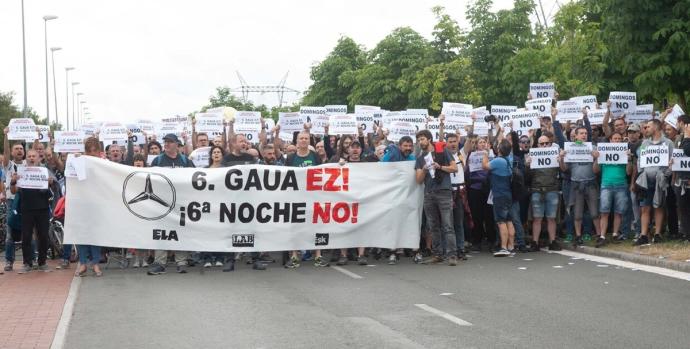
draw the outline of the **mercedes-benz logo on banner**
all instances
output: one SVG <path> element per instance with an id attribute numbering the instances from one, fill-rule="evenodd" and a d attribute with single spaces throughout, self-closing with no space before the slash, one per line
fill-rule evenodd
<path id="1" fill-rule="evenodd" d="M 143 219 L 152 221 L 161 219 L 167 215 L 174 209 L 176 201 L 176 191 L 171 181 L 164 175 L 155 173 L 135 172 L 128 175 L 123 182 L 122 198 L 124 204 L 131 213 L 136 216 Z"/>

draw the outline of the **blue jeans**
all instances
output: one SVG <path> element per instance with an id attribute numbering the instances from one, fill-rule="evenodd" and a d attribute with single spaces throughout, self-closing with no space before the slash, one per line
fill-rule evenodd
<path id="1" fill-rule="evenodd" d="M 460 252 L 464 251 L 464 243 L 465 239 L 464 234 L 464 208 L 463 204 L 462 199 L 456 198 L 455 201 L 455 206 L 453 209 L 453 218 L 454 228 L 457 250 Z M 455 196 L 456 194 L 454 191 L 453 193 Z"/>
<path id="2" fill-rule="evenodd" d="M 427 220 L 428 229 L 431 233 L 432 237 L 432 249 L 434 255 L 439 256 L 443 255 L 443 248 L 442 244 L 444 236 L 446 241 L 447 256 L 457 256 L 457 246 L 456 242 L 452 215 L 453 211 L 452 202 L 452 190 L 438 190 L 425 193 L 424 198 L 424 210 Z"/>
<path id="3" fill-rule="evenodd" d="M 79 263 L 82 265 L 94 265 L 99 263 L 101 258 L 101 246 L 85 245 L 77 245 L 78 256 L 79 258 Z"/>
<path id="4" fill-rule="evenodd" d="M 511 217 L 515 232 L 515 242 L 517 246 L 525 246 L 524 235 L 524 231 L 521 220 L 520 213 L 520 201 L 513 201 L 511 209 Z"/>
<path id="5" fill-rule="evenodd" d="M 620 231 L 621 235 L 622 236 L 627 238 L 630 237 L 631 229 L 632 224 L 634 219 L 633 206 L 634 206 L 631 197 L 631 193 L 626 187 L 626 191 L 625 191 L 627 199 L 627 207 L 623 215 L 622 220 Z"/>
<path id="6" fill-rule="evenodd" d="M 609 213 L 613 212 L 617 214 L 624 214 L 628 210 L 629 202 L 630 202 L 628 186 L 626 185 L 620 185 L 616 186 L 607 186 L 601 188 L 600 199 L 600 213 Z"/>
<path id="7" fill-rule="evenodd" d="M 7 231 L 5 245 L 5 260 L 7 264 L 12 264 L 15 260 L 15 242 L 12 238 L 12 236 L 9 225 L 6 227 Z M 36 241 L 32 239 L 31 245 L 34 256 L 34 259 L 37 258 L 37 250 Z"/>

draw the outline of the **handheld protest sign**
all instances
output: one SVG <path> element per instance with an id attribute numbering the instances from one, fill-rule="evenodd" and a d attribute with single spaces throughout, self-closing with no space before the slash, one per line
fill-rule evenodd
<path id="1" fill-rule="evenodd" d="M 311 123 L 312 126 L 310 132 L 317 135 L 321 135 L 325 134 L 325 127 L 328 122 L 328 116 L 327 111 L 325 107 L 301 106 L 300 111 L 302 118 L 307 123 Z"/>
<path id="2" fill-rule="evenodd" d="M 49 176 L 47 168 L 42 166 L 22 166 L 17 169 L 17 173 L 19 178 L 17 182 L 17 187 L 27 189 L 48 189 Z"/>
<path id="3" fill-rule="evenodd" d="M 531 95 L 533 99 L 538 99 L 542 98 L 555 99 L 555 84 L 552 82 L 544 82 L 542 83 L 530 83 L 529 88 Z"/>
<path id="4" fill-rule="evenodd" d="M 397 142 L 404 136 L 408 136 L 412 138 L 413 142 L 416 142 L 416 134 L 417 130 L 416 130 L 415 126 L 408 122 L 395 121 L 390 124 L 389 128 L 389 132 L 387 137 L 388 141 Z"/>
<path id="5" fill-rule="evenodd" d="M 530 148 L 529 155 L 531 159 L 530 168 L 535 169 L 552 168 L 559 167 L 559 161 L 558 161 L 560 150 L 558 146 L 554 145 L 554 146 L 547 148 Z"/>
<path id="6" fill-rule="evenodd" d="M 641 147 L 640 149 L 639 168 L 655 167 L 667 167 L 669 163 L 670 154 L 669 153 L 669 148 L 664 144 L 659 145 L 650 145 L 643 149 Z"/>
<path id="7" fill-rule="evenodd" d="M 587 95 L 589 96 L 579 96 L 570 98 L 570 100 L 575 102 L 578 103 L 580 109 L 585 108 L 589 110 L 593 110 L 597 109 L 597 105 L 598 105 L 597 101 L 596 96 L 592 95 Z"/>
<path id="8" fill-rule="evenodd" d="M 105 144 L 111 144 L 114 142 L 127 142 L 128 138 L 128 129 L 120 123 L 112 122 L 110 123 L 104 123 L 99 134 L 99 140 Z"/>
<path id="9" fill-rule="evenodd" d="M 535 111 L 517 111 L 510 114 L 512 125 L 512 130 L 516 132 L 519 136 L 526 135 L 531 130 L 540 128 L 540 120 L 539 113 Z"/>
<path id="10" fill-rule="evenodd" d="M 233 124 L 233 130 L 235 134 L 240 134 L 244 135 L 247 140 L 251 143 L 259 143 L 259 134 L 261 130 L 261 122 L 262 118 L 260 112 L 250 111 L 238 111 L 236 114 L 234 123 Z"/>
<path id="11" fill-rule="evenodd" d="M 571 101 L 557 101 L 557 107 L 558 113 L 556 117 L 558 121 L 564 123 L 568 121 L 574 122 L 583 118 L 582 109 L 577 102 Z"/>
<path id="12" fill-rule="evenodd" d="M 677 104 L 675 104 L 671 112 L 667 115 L 664 121 L 673 127 L 673 128 L 678 129 L 677 124 L 678 117 L 684 115 L 684 112 L 681 107 Z"/>
<path id="13" fill-rule="evenodd" d="M 408 109 L 403 111 L 400 121 L 410 122 L 415 126 L 417 131 L 424 129 L 427 120 L 428 114 L 428 110 L 424 109 Z"/>
<path id="14" fill-rule="evenodd" d="M 575 142 L 564 142 L 564 150 L 566 153 L 564 160 L 565 163 L 589 163 L 593 162 L 592 150 L 593 150 L 591 142 L 584 142 L 579 144 Z"/>
<path id="15" fill-rule="evenodd" d="M 481 121 L 475 121 L 474 124 L 473 129 L 473 133 L 478 136 L 483 137 L 484 137 L 488 136 L 488 132 L 490 128 L 490 126 L 487 122 Z"/>
<path id="16" fill-rule="evenodd" d="M 672 171 L 677 172 L 686 172 L 690 171 L 690 157 L 686 156 L 683 149 L 674 149 L 672 156 L 673 156 Z"/>
<path id="17" fill-rule="evenodd" d="M 609 99 L 611 102 L 611 112 L 613 116 L 618 117 L 631 114 L 635 112 L 636 106 L 636 92 L 622 92 L 614 91 L 610 92 Z"/>
<path id="18" fill-rule="evenodd" d="M 193 162 L 196 167 L 208 167 L 210 163 L 210 153 L 211 146 L 207 147 L 201 147 L 194 150 L 189 156 L 189 157 Z"/>
<path id="19" fill-rule="evenodd" d="M 504 129 L 512 127 L 512 122 L 510 114 L 518 110 L 517 106 L 492 105 L 491 108 L 491 115 L 494 115 L 500 123 Z"/>
<path id="20" fill-rule="evenodd" d="M 7 136 L 9 140 L 20 140 L 27 141 L 31 142 L 38 138 L 38 134 L 36 130 L 36 126 L 34 122 L 31 118 L 14 118 L 10 120 L 8 127 L 9 131 Z"/>
<path id="21" fill-rule="evenodd" d="M 529 100 L 525 102 L 525 107 L 527 110 L 538 111 L 541 117 L 551 117 L 552 100 L 548 98 L 541 98 Z"/>
<path id="22" fill-rule="evenodd" d="M 326 109 L 326 113 L 329 115 L 336 115 L 347 114 L 348 110 L 347 109 L 347 105 L 326 105 L 324 108 Z"/>
<path id="23" fill-rule="evenodd" d="M 652 119 L 654 112 L 654 108 L 653 104 L 647 104 L 643 105 L 637 105 L 634 112 L 626 115 L 626 121 L 632 123 L 638 123 L 645 122 Z M 667 120 L 668 123 L 668 117 Z"/>
<path id="24" fill-rule="evenodd" d="M 479 171 L 483 170 L 482 166 L 482 162 L 484 157 L 487 153 L 487 151 L 476 151 L 471 153 L 468 159 L 468 165 L 469 171 L 470 173 Z M 490 156 L 489 156 L 489 160 L 490 160 L 494 157 Z"/>
<path id="25" fill-rule="evenodd" d="M 85 136 L 83 131 L 55 131 L 55 138 L 54 151 L 61 153 L 82 153 L 85 151 L 84 146 L 84 138 Z"/>
<path id="26" fill-rule="evenodd" d="M 588 110 L 587 112 L 587 116 L 589 120 L 591 125 L 601 125 L 603 124 L 603 120 L 607 111 L 604 109 L 594 109 L 592 110 Z"/>
<path id="27" fill-rule="evenodd" d="M 195 116 L 196 126 L 195 124 L 195 129 L 197 133 L 205 133 L 211 138 L 223 134 L 224 124 L 224 119 L 222 114 L 218 113 L 197 113 Z M 237 121 L 237 114 L 236 112 L 235 120 Z"/>
<path id="28" fill-rule="evenodd" d="M 427 126 L 426 129 L 430 131 L 433 137 L 433 141 L 438 143 L 441 139 L 440 138 L 440 122 L 437 118 L 433 120 L 429 121 L 426 126 Z"/>
<path id="29" fill-rule="evenodd" d="M 329 117 L 329 134 L 342 135 L 354 135 L 358 134 L 358 126 L 355 114 L 346 114 L 344 115 L 333 115 Z"/>
<path id="30" fill-rule="evenodd" d="M 370 133 L 374 133 L 374 113 L 375 112 L 371 111 L 370 112 L 366 112 L 358 114 L 355 114 L 357 123 L 359 127 L 361 127 L 363 131 L 365 134 Z"/>
<path id="31" fill-rule="evenodd" d="M 597 149 L 599 153 L 598 162 L 600 164 L 623 165 L 627 164 L 628 160 L 628 155 L 627 153 L 629 148 L 627 143 L 597 143 Z"/>
<path id="32" fill-rule="evenodd" d="M 301 132 L 304 128 L 304 124 L 307 122 L 299 112 L 279 112 L 279 123 L 281 132 L 288 133 Z"/>

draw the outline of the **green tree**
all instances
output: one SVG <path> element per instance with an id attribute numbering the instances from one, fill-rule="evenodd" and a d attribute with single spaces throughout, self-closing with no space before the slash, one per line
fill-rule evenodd
<path id="1" fill-rule="evenodd" d="M 431 45 L 433 48 L 433 59 L 435 63 L 447 63 L 453 61 L 459 54 L 464 42 L 463 33 L 457 22 L 445 12 L 445 8 L 441 6 L 434 6 L 432 11 L 436 18 L 437 22 L 432 32 L 433 38 Z"/>
<path id="2" fill-rule="evenodd" d="M 409 93 L 409 102 L 411 107 L 429 108 L 433 114 L 438 114 L 441 110 L 443 101 L 470 103 L 474 105 L 478 105 L 482 103 L 481 95 L 472 77 L 473 75 L 471 65 L 469 59 L 460 57 L 448 63 L 441 63 L 432 65 L 425 68 L 416 74 L 415 78 L 412 82 L 412 88 Z"/>
<path id="3" fill-rule="evenodd" d="M 22 118 L 22 113 L 19 107 L 14 104 L 14 92 L 0 92 L 0 128 L 4 129 L 5 127 L 9 125 L 10 120 L 14 118 Z M 36 112 L 29 107 L 27 112 L 29 117 L 33 119 L 36 124 L 45 124 L 46 119 L 41 119 Z M 0 135 L 0 150 L 1 152 L 4 142 L 4 131 Z"/>

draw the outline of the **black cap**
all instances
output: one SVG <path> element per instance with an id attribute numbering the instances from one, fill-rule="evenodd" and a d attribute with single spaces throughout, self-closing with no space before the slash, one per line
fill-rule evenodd
<path id="1" fill-rule="evenodd" d="M 177 136 L 177 135 L 170 133 L 168 134 L 166 134 L 163 138 L 164 141 L 169 141 L 174 142 L 178 144 L 181 144 L 181 142 Z"/>

